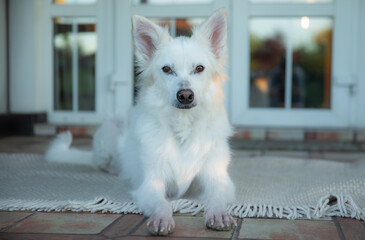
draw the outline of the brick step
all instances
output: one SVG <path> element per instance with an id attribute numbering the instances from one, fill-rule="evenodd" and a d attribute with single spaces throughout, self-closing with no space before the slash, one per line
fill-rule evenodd
<path id="1" fill-rule="evenodd" d="M 94 134 L 98 126 L 96 125 L 59 125 L 51 124 L 45 123 L 47 124 L 35 124 L 34 127 L 34 135 L 39 136 L 52 136 L 57 134 L 58 133 L 62 132 L 67 131 L 67 130 L 71 132 L 73 136 L 80 137 L 92 137 Z"/>
<path id="2" fill-rule="evenodd" d="M 252 140 L 283 141 L 323 141 L 348 142 L 365 143 L 365 129 L 355 129 L 351 130 L 347 129 L 284 129 L 275 129 L 253 128 L 236 128 L 234 134 L 233 139 Z"/>

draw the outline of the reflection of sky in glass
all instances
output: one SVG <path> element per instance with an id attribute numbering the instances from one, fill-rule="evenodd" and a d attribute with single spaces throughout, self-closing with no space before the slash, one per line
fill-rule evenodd
<path id="1" fill-rule="evenodd" d="M 96 0 L 54 0 L 53 2 L 56 4 L 70 4 L 68 5 L 77 4 L 81 4 L 79 5 L 84 4 L 82 5 L 90 4 L 94 4 L 98 1 Z"/>
<path id="2" fill-rule="evenodd" d="M 210 3 L 213 1 L 211 0 L 144 0 L 146 1 L 140 0 L 133 0 L 133 3 L 136 4 L 142 4 L 140 3 L 147 4 L 205 4 Z"/>
<path id="3" fill-rule="evenodd" d="M 313 37 L 319 33 L 325 30 L 332 29 L 332 18 L 321 18 L 309 17 L 309 25 L 307 29 L 303 29 L 300 18 L 295 18 L 291 19 L 285 18 L 269 18 L 251 19 L 250 24 L 250 28 L 251 34 L 260 38 L 261 39 L 268 38 L 273 36 L 279 32 L 283 34 L 287 32 L 295 32 L 293 47 L 295 48 L 301 45 L 311 45 L 313 42 Z M 268 24 L 268 20 L 269 20 L 273 20 Z"/>
<path id="4" fill-rule="evenodd" d="M 79 44 L 78 44 L 82 51 L 85 55 L 92 54 L 96 52 L 97 44 L 95 36 L 95 33 L 89 32 L 91 33 L 78 33 L 77 39 Z M 65 48 L 66 46 L 75 40 L 75 36 L 72 34 L 69 35 L 69 41 L 66 41 L 62 34 L 57 34 L 54 39 L 54 43 L 56 48 L 59 49 Z"/>
<path id="5" fill-rule="evenodd" d="M 78 31 L 77 36 L 78 45 L 82 51 L 82 53 L 86 55 L 90 54 L 94 54 L 96 52 L 97 46 L 96 33 L 94 32 L 79 32 Z M 75 35 L 71 33 L 67 33 L 67 40 L 65 37 L 64 33 L 62 34 L 56 34 L 54 37 L 54 44 L 55 48 L 59 49 L 66 48 L 71 43 L 75 41 Z M 59 24 L 68 24 L 72 25 L 72 24 L 75 20 L 74 18 L 70 18 L 65 17 L 61 18 L 56 18 L 55 21 Z M 95 19 L 93 18 L 77 18 L 76 23 L 79 24 L 95 24 Z"/>

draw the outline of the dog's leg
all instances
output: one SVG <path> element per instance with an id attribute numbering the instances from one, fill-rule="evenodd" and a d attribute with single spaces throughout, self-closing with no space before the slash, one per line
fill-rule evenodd
<path id="1" fill-rule="evenodd" d="M 165 183 L 161 178 L 157 177 L 147 177 L 137 190 L 133 192 L 134 199 L 136 199 L 138 204 L 143 210 L 145 215 L 150 217 L 147 221 L 147 228 L 150 233 L 154 235 L 166 235 L 173 232 L 175 227 L 175 223 L 172 214 L 172 208 L 169 203 L 165 198 L 166 191 L 166 187 Z"/>
<path id="2" fill-rule="evenodd" d="M 220 157 L 216 156 L 212 161 L 203 168 L 200 173 L 200 181 L 201 181 L 204 193 L 203 197 L 204 197 L 206 206 L 205 213 L 205 223 L 207 227 L 216 230 L 230 230 L 236 226 L 236 222 L 232 217 L 226 210 L 226 204 L 230 201 L 234 200 L 235 189 L 234 185 L 229 176 L 227 172 L 227 168 L 229 160 L 229 154 L 225 154 Z"/>

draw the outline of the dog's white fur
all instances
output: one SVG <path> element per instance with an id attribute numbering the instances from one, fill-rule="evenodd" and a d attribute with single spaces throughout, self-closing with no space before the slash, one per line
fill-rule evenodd
<path id="1" fill-rule="evenodd" d="M 227 168 L 230 161 L 230 152 L 227 140 L 231 133 L 231 129 L 224 106 L 223 94 L 221 84 L 225 77 L 223 65 L 226 59 L 227 26 L 225 10 L 218 10 L 200 26 L 194 29 L 191 38 L 184 37 L 172 38 L 166 30 L 141 16 L 133 16 L 133 32 L 135 43 L 135 52 L 139 73 L 138 85 L 139 89 L 137 103 L 132 109 L 128 119 L 121 125 L 119 120 L 105 121 L 95 134 L 93 144 L 94 149 L 93 154 L 69 148 L 72 139 L 70 133 L 61 134 L 52 144 L 46 153 L 46 160 L 86 163 L 92 157 L 94 166 L 111 172 L 118 171 L 121 177 L 131 179 L 133 190 L 132 194 L 137 204 L 149 218 L 147 225 L 150 233 L 163 235 L 172 232 L 175 226 L 170 205 L 168 199 L 182 197 L 193 183 L 200 186 L 202 190 L 201 196 L 205 203 L 205 220 L 208 227 L 218 230 L 229 230 L 235 225 L 233 218 L 225 211 L 226 204 L 234 199 L 234 186 L 227 172 Z M 194 93 L 194 100 L 188 109 L 181 109 L 177 97 L 177 92 L 182 89 L 191 89 Z M 161 70 L 167 65 L 172 69 L 169 74 Z M 199 72 L 195 71 L 197 65 L 202 65 L 205 71 Z"/>

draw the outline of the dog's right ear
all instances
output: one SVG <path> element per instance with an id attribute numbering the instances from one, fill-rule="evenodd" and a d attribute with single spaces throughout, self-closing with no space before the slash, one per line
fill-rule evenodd
<path id="1" fill-rule="evenodd" d="M 170 36 L 166 29 L 164 29 L 146 18 L 138 15 L 134 15 L 132 20 L 133 28 L 133 35 L 135 43 L 135 54 L 138 62 L 143 63 L 149 63 L 159 45 L 166 42 L 170 40 Z"/>

